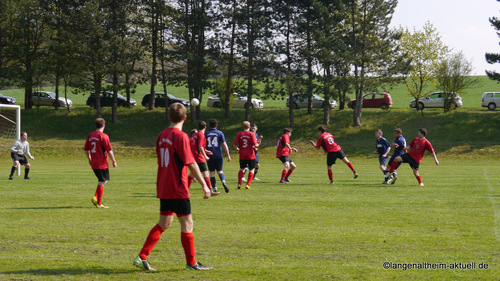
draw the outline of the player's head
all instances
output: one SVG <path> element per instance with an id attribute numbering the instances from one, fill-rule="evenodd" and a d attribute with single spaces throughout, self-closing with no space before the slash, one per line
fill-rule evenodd
<path id="1" fill-rule="evenodd" d="M 317 130 L 321 133 L 325 133 L 326 132 L 326 128 L 323 126 L 319 126 Z"/>
<path id="2" fill-rule="evenodd" d="M 22 140 L 26 140 L 28 137 L 27 132 L 21 132 L 20 136 Z"/>
<path id="3" fill-rule="evenodd" d="M 378 138 L 378 136 L 382 136 L 383 135 L 383 131 L 381 129 L 377 129 L 375 132 L 375 134 Z"/>
<path id="4" fill-rule="evenodd" d="M 246 121 L 244 121 L 243 124 L 243 129 L 247 130 L 250 129 L 250 122 Z"/>
<path id="5" fill-rule="evenodd" d="M 215 128 L 218 126 L 218 120 L 214 118 L 213 118 L 209 120 L 209 124 L 210 128 L 214 129 Z"/>
<path id="6" fill-rule="evenodd" d="M 199 121 L 197 125 L 197 129 L 200 130 L 204 130 L 206 127 L 206 122 L 204 121 Z"/>
<path id="7" fill-rule="evenodd" d="M 190 137 L 191 137 L 199 131 L 196 129 L 192 129 L 190 132 Z"/>
<path id="8" fill-rule="evenodd" d="M 427 133 L 427 130 L 425 128 L 422 128 L 418 129 L 418 132 L 424 137 L 426 137 Z"/>
<path id="9" fill-rule="evenodd" d="M 95 125 L 96 129 L 99 129 L 104 127 L 106 122 L 105 121 L 103 118 L 98 118 L 96 119 L 95 120 Z"/>
<path id="10" fill-rule="evenodd" d="M 179 123 L 182 121 L 186 119 L 186 108 L 180 103 L 173 103 L 169 108 L 169 112 L 168 116 L 171 122 L 175 123 Z"/>
<path id="11" fill-rule="evenodd" d="M 398 136 L 401 135 L 402 135 L 402 130 L 400 128 L 396 128 L 395 130 L 394 128 L 394 134 Z"/>
<path id="12" fill-rule="evenodd" d="M 290 128 L 284 128 L 284 134 L 291 134 L 292 133 L 292 129 Z"/>
<path id="13" fill-rule="evenodd" d="M 253 132 L 256 132 L 258 128 L 256 124 L 254 123 L 252 124 L 251 125 L 251 129 L 249 129 Z"/>

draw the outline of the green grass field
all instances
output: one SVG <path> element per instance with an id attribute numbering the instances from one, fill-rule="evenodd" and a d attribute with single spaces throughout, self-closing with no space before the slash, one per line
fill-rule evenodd
<path id="1" fill-rule="evenodd" d="M 464 161 L 443 159 L 437 168 L 429 155 L 422 161 L 421 172 L 425 187 L 419 187 L 407 164 L 399 169 L 400 178 L 395 185 L 381 185 L 382 177 L 375 157 L 350 159 L 361 175 L 356 181 L 345 164 L 337 163 L 334 167 L 335 185 L 327 185 L 325 158 L 293 157 L 297 167 L 290 184 L 277 184 L 282 165 L 274 158 L 262 158 L 258 181 L 252 182 L 252 190 L 235 190 L 237 160 L 224 165 L 231 191 L 204 201 L 198 184 L 191 187 L 197 259 L 216 268 L 209 272 L 193 272 L 185 270 L 185 260 L 180 242 L 179 225 L 176 221 L 164 234 L 150 257 L 150 263 L 160 271 L 146 274 L 132 265 L 132 260 L 138 253 L 150 229 L 157 221 L 159 204 L 155 196 L 155 158 L 130 158 L 117 154 L 119 168 L 111 169 L 111 180 L 106 187 L 103 200 L 111 209 L 97 209 L 89 202 L 95 190 L 96 179 L 84 159 L 61 159 L 49 158 L 32 161 L 31 181 L 24 181 L 20 176 L 9 182 L 6 175 L 0 179 L 0 191 L 2 195 L 0 241 L 0 280 L 311 280 L 355 279 L 360 280 L 496 280 L 500 278 L 498 263 L 500 221 L 498 173 L 499 161 Z M 384 262 L 398 263 L 463 264 L 475 263 L 476 269 L 383 269 Z M 481 263 L 488 265 L 489 269 L 478 269 Z"/>

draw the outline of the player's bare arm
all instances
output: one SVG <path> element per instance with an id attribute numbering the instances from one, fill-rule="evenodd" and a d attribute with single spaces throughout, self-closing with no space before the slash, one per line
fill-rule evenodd
<path id="1" fill-rule="evenodd" d="M 223 147 L 226 153 L 228 160 L 228 162 L 231 162 L 231 158 L 228 146 L 226 142 L 224 142 L 223 145 Z"/>
<path id="2" fill-rule="evenodd" d="M 194 162 L 190 164 L 189 163 L 188 167 L 192 176 L 200 183 L 204 192 L 204 199 L 206 199 L 210 198 L 211 194 L 211 192 L 206 183 L 199 169 L 198 165 Z"/>
<path id="3" fill-rule="evenodd" d="M 109 153 L 109 157 L 111 158 L 113 167 L 115 168 L 117 167 L 117 163 L 113 152 L 111 149 L 108 153 Z"/>
<path id="4" fill-rule="evenodd" d="M 435 161 L 435 163 L 438 167 L 439 163 L 436 153 L 435 155 L 435 152 L 433 152 L 433 156 Z"/>

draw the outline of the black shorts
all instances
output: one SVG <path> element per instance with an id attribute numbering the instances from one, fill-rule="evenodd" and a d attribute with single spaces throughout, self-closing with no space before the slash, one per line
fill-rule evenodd
<path id="1" fill-rule="evenodd" d="M 294 162 L 287 156 L 282 156 L 280 157 L 279 158 L 279 159 L 283 164 L 287 162 L 291 162 L 289 163 Z"/>
<path id="2" fill-rule="evenodd" d="M 402 155 L 401 156 L 402 160 L 403 158 L 403 163 L 408 163 L 412 169 L 414 169 L 418 171 L 419 167 L 419 163 L 415 160 L 407 153 Z"/>
<path id="3" fill-rule="evenodd" d="M 207 167 L 206 163 L 204 162 L 202 163 L 197 163 L 198 166 L 201 173 L 202 173 L 208 170 Z"/>
<path id="4" fill-rule="evenodd" d="M 109 169 L 93 169 L 94 173 L 100 182 L 101 181 L 108 181 L 110 180 L 109 173 Z"/>
<path id="5" fill-rule="evenodd" d="M 18 161 L 19 163 L 24 165 L 29 163 L 29 162 L 24 154 L 11 153 L 11 157 L 14 162 Z"/>
<path id="6" fill-rule="evenodd" d="M 393 154 L 389 160 L 387 166 L 390 167 L 396 157 L 404 155 L 405 154 Z M 398 168 L 401 163 L 400 161 L 398 164 Z"/>
<path id="7" fill-rule="evenodd" d="M 222 171 L 223 169 L 223 159 L 221 158 L 217 158 L 219 159 L 209 159 L 208 162 L 207 160 L 208 170 L 212 172 L 213 171 Z"/>
<path id="8" fill-rule="evenodd" d="M 168 216 L 169 215 L 173 215 L 174 212 L 178 217 L 181 216 L 185 216 L 191 214 L 191 207 L 190 200 L 189 198 L 187 199 L 160 199 L 160 214 Z"/>
<path id="9" fill-rule="evenodd" d="M 331 166 L 335 163 L 337 159 L 342 159 L 346 157 L 346 154 L 342 151 L 344 150 L 338 150 L 340 151 L 333 152 L 329 152 L 327 156 L 327 166 Z"/>
<path id="10" fill-rule="evenodd" d="M 255 159 L 249 160 L 245 160 L 241 159 L 239 160 L 240 164 L 240 169 L 244 169 L 248 167 L 249 170 L 251 170 L 255 169 L 256 164 Z"/>

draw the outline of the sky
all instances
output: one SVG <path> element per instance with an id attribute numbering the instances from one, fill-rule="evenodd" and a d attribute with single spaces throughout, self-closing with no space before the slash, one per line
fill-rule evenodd
<path id="1" fill-rule="evenodd" d="M 435 27 L 443 42 L 452 49 L 452 52 L 463 52 L 468 60 L 472 62 L 474 75 L 486 75 L 484 70 L 494 70 L 500 73 L 500 64 L 492 65 L 488 64 L 485 60 L 485 53 L 500 53 L 500 39 L 497 35 L 495 30 L 491 25 L 489 21 L 489 17 L 496 17 L 500 18 L 500 2 L 495 0 L 399 0 L 392 19 L 391 26 L 396 27 L 407 27 L 410 31 L 417 30 L 423 30 L 424 24 L 428 21 Z"/>

